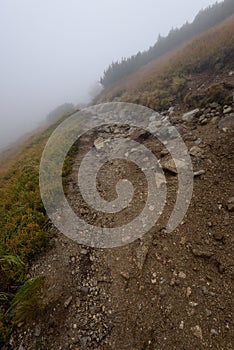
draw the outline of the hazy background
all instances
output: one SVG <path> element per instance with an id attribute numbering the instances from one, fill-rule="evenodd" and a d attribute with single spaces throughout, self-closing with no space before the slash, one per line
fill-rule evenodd
<path id="1" fill-rule="evenodd" d="M 200 9 L 217 2 L 214 0 L 63 0 L 0 0 L 0 144 L 0 148 L 15 140 L 25 132 L 35 127 L 44 120 L 47 114 L 58 105 L 68 102 L 75 104 L 89 101 L 94 84 L 98 81 L 104 70 L 111 62 L 147 49 L 156 42 L 158 34 L 167 35 L 171 28 L 179 27 L 187 21 L 191 22 Z"/>

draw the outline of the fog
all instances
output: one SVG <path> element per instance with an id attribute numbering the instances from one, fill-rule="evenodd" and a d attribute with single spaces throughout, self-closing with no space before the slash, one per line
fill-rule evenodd
<path id="1" fill-rule="evenodd" d="M 111 62 L 147 49 L 156 42 L 158 34 L 167 35 L 171 28 L 179 27 L 187 21 L 191 22 L 200 9 L 216 2 L 211 0 L 90 0 L 0 0 L 0 45 L 1 49 L 0 60 L 0 148 L 14 141 L 25 132 L 38 126 L 45 118 L 47 114 L 57 106 L 66 102 L 75 104 L 86 103 L 90 100 L 90 93 L 105 69 Z"/>

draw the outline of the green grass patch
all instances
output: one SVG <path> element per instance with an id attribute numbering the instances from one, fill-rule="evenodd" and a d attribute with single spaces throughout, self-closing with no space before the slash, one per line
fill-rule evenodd
<path id="1" fill-rule="evenodd" d="M 0 161 L 0 348 L 5 342 L 15 324 L 36 314 L 43 309 L 43 304 L 39 292 L 42 286 L 42 278 L 31 281 L 27 281 L 27 276 L 32 258 L 37 254 L 44 250 L 49 240 L 49 235 L 46 228 L 48 223 L 48 219 L 40 196 L 39 183 L 39 169 L 41 156 L 46 143 L 49 137 L 56 127 L 63 121 L 64 117 L 17 146 L 10 151 L 11 156 L 7 159 L 3 156 Z M 71 160 L 72 150 L 64 165 L 64 179 L 67 176 L 71 169 L 72 164 Z"/>

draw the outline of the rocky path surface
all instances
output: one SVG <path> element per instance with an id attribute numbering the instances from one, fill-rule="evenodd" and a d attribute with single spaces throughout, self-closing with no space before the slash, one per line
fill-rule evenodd
<path id="1" fill-rule="evenodd" d="M 79 141 L 69 184 L 68 199 L 78 215 L 96 225 L 103 223 L 111 225 L 121 225 L 123 218 L 99 217 L 91 212 L 85 207 L 76 185 L 77 172 L 81 159 L 91 147 L 96 147 L 98 153 L 109 138 L 118 136 L 129 137 L 144 144 L 155 152 L 165 171 L 168 189 L 167 204 L 163 214 L 155 226 L 142 238 L 127 246 L 110 249 L 97 249 L 81 246 L 55 231 L 52 232 L 51 246 L 45 254 L 38 259 L 32 267 L 31 276 L 45 275 L 47 288 L 45 292 L 46 312 L 36 320 L 20 326 L 11 338 L 9 349 L 26 350 L 57 350 L 61 349 L 126 350 L 190 350 L 194 349 L 234 350 L 234 286 L 233 237 L 234 201 L 233 185 L 234 171 L 234 141 L 233 137 L 234 125 L 233 105 L 221 106 L 217 104 L 212 104 L 201 110 L 197 110 L 185 115 L 173 109 L 165 113 L 181 134 L 190 152 L 194 169 L 194 189 L 192 201 L 186 216 L 180 226 L 170 234 L 165 231 L 165 226 L 175 201 L 177 186 L 177 174 L 165 149 L 149 135 L 136 129 L 103 129 L 85 136 Z M 125 170 L 122 163 L 117 161 L 103 168 L 98 179 L 97 187 L 107 201 L 114 198 L 116 178 L 123 177 L 131 177 L 131 181 L 136 184 L 143 183 L 138 192 L 139 198 L 131 212 L 126 214 L 125 220 L 129 220 L 141 210 L 145 197 L 143 175 L 130 163 Z"/>

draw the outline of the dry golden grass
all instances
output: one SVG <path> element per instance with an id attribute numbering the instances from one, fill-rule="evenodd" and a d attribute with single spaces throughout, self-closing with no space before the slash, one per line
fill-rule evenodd
<path id="1" fill-rule="evenodd" d="M 103 91 L 96 100 L 97 103 L 116 100 L 121 101 L 139 103 L 154 108 L 162 108 L 172 101 L 175 97 L 183 99 L 186 86 L 186 81 L 190 74 L 210 70 L 208 69 L 217 70 L 222 69 L 226 59 L 234 60 L 234 17 L 233 15 L 219 25 L 206 32 L 194 37 L 194 38 L 176 50 L 144 66 L 135 73 L 127 77 L 109 89 Z"/>

